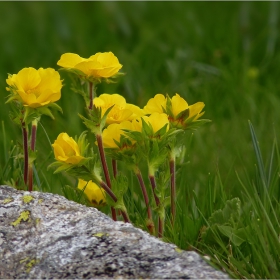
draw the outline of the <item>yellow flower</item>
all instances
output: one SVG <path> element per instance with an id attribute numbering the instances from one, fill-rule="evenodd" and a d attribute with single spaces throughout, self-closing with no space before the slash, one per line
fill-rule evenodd
<path id="1" fill-rule="evenodd" d="M 150 114 L 154 112 L 160 113 L 167 112 L 170 123 L 174 126 L 180 128 L 187 128 L 187 124 L 191 122 L 196 120 L 205 113 L 200 111 L 202 111 L 205 105 L 203 102 L 198 102 L 192 105 L 189 105 L 186 100 L 182 98 L 177 92 L 170 100 L 170 108 L 168 108 L 167 98 L 163 94 L 159 94 L 155 95 L 155 97 L 150 99 L 147 104 L 144 108 L 145 114 Z M 179 115 L 184 111 L 187 110 L 188 108 L 189 110 L 188 114 Z"/>
<path id="2" fill-rule="evenodd" d="M 109 107 L 113 106 L 113 107 L 107 116 L 106 120 L 106 124 L 119 123 L 131 119 L 134 113 L 131 109 L 127 109 L 127 105 L 126 101 L 124 97 L 118 94 L 108 94 L 104 93 L 106 94 L 102 94 L 94 99 L 93 103 L 96 107 L 100 107 L 102 112 L 102 118 Z"/>
<path id="3" fill-rule="evenodd" d="M 91 204 L 96 207 L 101 206 L 103 206 L 106 202 L 106 195 L 105 191 L 93 182 L 91 180 L 87 182 L 79 178 L 78 187 L 81 190 L 83 190 Z"/>
<path id="4" fill-rule="evenodd" d="M 11 90 L 18 95 L 18 99 L 22 102 L 24 106 L 28 106 L 34 108 L 42 106 L 55 102 L 60 99 L 61 95 L 62 81 L 60 80 L 60 76 L 58 72 L 51 68 L 44 69 L 40 68 L 37 70 L 31 67 L 27 68 L 24 68 L 18 72 L 18 74 L 9 75 L 8 79 L 6 81 L 10 88 L 7 88 L 7 90 Z"/>
<path id="5" fill-rule="evenodd" d="M 167 128 L 166 133 L 169 129 L 169 124 L 168 115 L 164 113 L 160 113 L 156 112 L 148 116 L 143 116 L 142 118 L 146 123 L 151 125 L 153 129 L 153 133 L 155 134 L 162 128 L 167 124 Z M 140 121 L 138 120 L 140 119 L 132 121 L 132 122 L 136 131 L 141 131 L 142 127 L 142 121 Z"/>
<path id="6" fill-rule="evenodd" d="M 100 52 L 93 55 L 88 58 L 83 58 L 76 54 L 72 53 L 67 53 L 63 54 L 57 64 L 65 68 L 71 69 L 75 69 L 79 70 L 84 73 L 87 77 L 98 78 L 108 78 L 113 76 L 118 73 L 122 66 L 119 62 L 117 57 L 111 52 L 107 52 L 101 53 Z"/>
<path id="7" fill-rule="evenodd" d="M 125 121 L 119 124 L 110 124 L 107 128 L 103 130 L 102 135 L 103 142 L 104 148 L 118 148 L 118 147 L 114 140 L 115 140 L 118 142 L 120 142 L 121 135 L 124 135 L 125 137 L 125 131 L 124 133 L 123 129 L 131 130 L 135 130 L 133 124 L 129 121 Z"/>
<path id="8" fill-rule="evenodd" d="M 80 153 L 80 149 L 78 145 L 72 137 L 71 137 L 66 133 L 60 133 L 55 141 L 52 145 L 54 149 L 55 159 L 58 161 L 70 164 L 76 164 L 80 163 L 81 160 L 85 159 Z"/>

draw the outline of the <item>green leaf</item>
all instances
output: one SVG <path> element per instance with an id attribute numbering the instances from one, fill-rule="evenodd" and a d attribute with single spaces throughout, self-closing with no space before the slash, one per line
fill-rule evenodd
<path id="1" fill-rule="evenodd" d="M 244 242 L 247 241 L 239 236 L 238 235 L 238 230 L 234 230 L 231 226 L 219 225 L 217 227 L 221 233 L 229 238 L 234 245 L 239 246 Z"/>

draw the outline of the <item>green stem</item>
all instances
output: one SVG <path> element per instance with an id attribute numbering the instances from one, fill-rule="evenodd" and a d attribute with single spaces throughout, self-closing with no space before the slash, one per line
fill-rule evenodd
<path id="1" fill-rule="evenodd" d="M 96 134 L 97 144 L 98 142 L 98 148 L 102 165 L 104 174 L 106 181 L 107 184 L 110 189 L 111 189 L 111 182 L 108 167 L 106 160 L 105 153 L 104 151 L 102 138 L 101 134 Z M 116 211 L 112 206 L 111 209 L 112 217 L 114 221 L 117 221 L 117 218 Z"/>
<path id="2" fill-rule="evenodd" d="M 156 205 L 159 209 L 160 206 L 160 201 L 158 197 L 155 192 L 156 187 L 156 183 L 154 174 L 149 174 L 149 178 L 152 188 L 153 194 L 155 199 Z M 158 237 L 161 238 L 163 237 L 163 219 L 159 213 L 158 220 Z"/>
<path id="3" fill-rule="evenodd" d="M 147 210 L 148 221 L 147 226 L 150 233 L 150 234 L 154 235 L 154 230 L 155 232 L 154 225 L 152 217 L 152 213 L 151 208 L 149 203 L 149 199 L 144 181 L 140 170 L 138 167 L 135 167 L 134 171 L 136 176 L 137 176 L 138 181 L 141 188 L 142 193 L 143 195 Z"/>
<path id="4" fill-rule="evenodd" d="M 27 185 L 28 179 L 28 133 L 27 128 L 25 122 L 22 122 L 22 129 L 23 143 L 24 161 L 24 181 L 25 185 Z"/>
<path id="5" fill-rule="evenodd" d="M 93 83 L 91 82 L 89 82 L 89 101 L 90 99 L 89 104 L 89 109 L 92 110 L 93 106 L 93 97 L 94 99 L 93 90 Z"/>
<path id="6" fill-rule="evenodd" d="M 173 227 L 174 225 L 176 213 L 176 205 L 175 201 L 176 197 L 176 188 L 175 171 L 175 167 L 176 169 L 175 162 L 175 156 L 172 156 L 170 157 L 169 166 L 171 178 L 170 178 L 171 196 L 171 223 Z"/>

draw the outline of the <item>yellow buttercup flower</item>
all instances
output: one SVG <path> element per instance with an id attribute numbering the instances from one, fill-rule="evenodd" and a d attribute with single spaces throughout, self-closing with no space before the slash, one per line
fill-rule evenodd
<path id="1" fill-rule="evenodd" d="M 201 112 L 205 105 L 203 102 L 198 102 L 192 105 L 189 105 L 186 100 L 182 98 L 177 92 L 171 99 L 168 97 L 170 101 L 170 108 L 167 104 L 168 99 L 163 94 L 159 94 L 155 95 L 155 97 L 150 99 L 147 104 L 144 108 L 145 113 L 150 114 L 154 112 L 160 113 L 167 112 L 169 120 L 172 125 L 178 128 L 187 128 L 188 126 L 187 124 L 196 120 L 202 116 L 205 112 Z M 188 113 L 184 114 L 183 112 L 189 109 Z"/>
<path id="2" fill-rule="evenodd" d="M 116 145 L 115 141 L 120 142 L 121 135 L 124 135 L 125 137 L 125 131 L 124 133 L 123 129 L 130 130 L 135 130 L 134 126 L 133 125 L 130 121 L 125 121 L 119 124 L 113 123 L 115 124 L 110 124 L 107 128 L 103 130 L 102 135 L 103 142 L 104 148 L 118 148 L 117 143 Z"/>
<path id="3" fill-rule="evenodd" d="M 63 54 L 57 64 L 62 67 L 70 69 L 76 69 L 80 71 L 85 74 L 89 78 L 108 78 L 113 76 L 118 73 L 122 66 L 119 62 L 117 57 L 111 52 L 105 52 L 103 53 L 99 52 L 93 55 L 86 59 L 86 58 L 81 57 L 77 54 L 71 53 L 67 53 Z"/>
<path id="4" fill-rule="evenodd" d="M 54 149 L 55 159 L 60 162 L 71 164 L 77 164 L 81 162 L 85 158 L 81 155 L 79 146 L 78 145 L 75 140 L 66 133 L 60 133 L 55 141 L 52 145 Z"/>
<path id="5" fill-rule="evenodd" d="M 105 191 L 93 182 L 91 180 L 87 182 L 81 179 L 79 179 L 78 185 L 78 189 L 83 190 L 91 204 L 96 207 L 103 206 L 106 202 L 106 195 Z"/>
<path id="6" fill-rule="evenodd" d="M 107 116 L 106 120 L 106 124 L 119 123 L 131 119 L 134 113 L 131 109 L 127 108 L 127 104 L 125 98 L 122 96 L 118 94 L 108 94 L 104 93 L 106 94 L 102 94 L 94 99 L 93 104 L 97 107 L 101 108 L 102 118 L 109 107 L 113 107 L 112 108 Z"/>
<path id="7" fill-rule="evenodd" d="M 62 81 L 58 72 L 51 68 L 46 69 L 40 68 L 37 70 L 31 67 L 27 68 L 24 68 L 18 72 L 18 74 L 9 75 L 8 79 L 6 81 L 9 86 L 8 90 L 13 92 L 13 94 L 18 95 L 16 98 L 22 102 L 24 106 L 28 106 L 34 108 L 40 107 L 55 102 L 61 98 Z"/>

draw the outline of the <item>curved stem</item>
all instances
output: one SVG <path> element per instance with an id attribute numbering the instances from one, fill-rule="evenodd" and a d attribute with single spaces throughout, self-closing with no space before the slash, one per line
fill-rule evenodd
<path id="1" fill-rule="evenodd" d="M 144 199 L 146 205 L 147 211 L 148 221 L 149 219 L 147 226 L 149 231 L 153 236 L 154 234 L 154 225 L 152 217 L 152 213 L 151 208 L 149 204 L 149 199 L 146 188 L 141 172 L 138 167 L 135 167 L 134 171 L 136 176 L 137 176 L 138 181 L 141 188 L 141 189 Z"/>
<path id="2" fill-rule="evenodd" d="M 104 174 L 106 181 L 107 184 L 110 189 L 111 189 L 111 182 L 108 168 L 107 164 L 104 150 L 103 145 L 102 137 L 100 134 L 96 134 L 97 144 L 98 142 L 98 148 L 102 165 Z M 111 211 L 113 220 L 116 221 L 117 221 L 117 219 L 116 210 L 112 207 L 111 206 Z"/>

